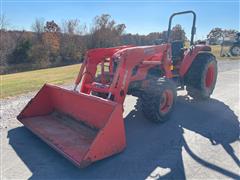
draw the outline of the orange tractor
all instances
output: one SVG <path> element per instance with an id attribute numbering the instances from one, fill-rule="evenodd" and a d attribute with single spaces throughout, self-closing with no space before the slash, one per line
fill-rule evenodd
<path id="1" fill-rule="evenodd" d="M 51 85 L 45 84 L 42 88 L 17 117 L 25 126 L 44 141 L 66 157 L 79 167 L 84 167 L 95 161 L 105 158 L 122 151 L 126 145 L 124 121 L 123 120 L 123 103 L 128 93 L 141 99 L 143 114 L 150 120 L 157 122 L 163 122 L 170 118 L 170 115 L 174 107 L 176 99 L 177 89 L 186 89 L 189 95 L 196 99 L 208 99 L 212 93 L 215 86 L 217 75 L 217 63 L 215 57 L 211 53 L 211 47 L 204 45 L 195 45 L 194 40 L 196 16 L 193 11 L 186 11 L 173 14 L 170 18 L 168 30 L 168 42 L 159 45 L 145 46 L 122 46 L 118 47 L 93 49 L 88 51 L 76 80 L 74 90 L 68 90 Z M 191 44 L 190 48 L 183 48 L 183 41 L 170 41 L 172 18 L 177 15 L 185 14 L 189 13 L 193 15 L 193 24 L 191 32 Z M 81 82 L 80 90 L 78 90 L 78 86 Z"/>

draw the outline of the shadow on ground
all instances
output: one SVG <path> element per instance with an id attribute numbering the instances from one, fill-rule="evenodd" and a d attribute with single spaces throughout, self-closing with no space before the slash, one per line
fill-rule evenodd
<path id="1" fill-rule="evenodd" d="M 204 102 L 194 102 L 183 96 L 179 96 L 175 111 L 173 112 L 171 120 L 163 124 L 159 124 L 151 123 L 143 117 L 138 102 L 135 109 L 131 111 L 125 119 L 127 142 L 127 148 L 120 154 L 98 162 L 93 164 L 85 169 L 79 169 L 73 165 L 67 160 L 53 150 L 24 127 L 20 127 L 13 129 L 8 132 L 8 136 L 10 144 L 32 173 L 32 179 L 47 179 L 60 178 L 89 179 L 93 178 L 114 179 L 143 179 L 149 176 L 153 170 L 158 167 L 171 169 L 170 171 L 160 178 L 185 179 L 185 175 L 182 158 L 182 148 L 185 148 L 186 152 L 196 161 L 203 166 L 211 169 L 231 178 L 238 179 L 238 175 L 231 172 L 231 170 L 224 169 L 206 161 L 192 152 L 183 136 L 184 128 L 208 138 L 213 145 L 220 144 L 232 158 L 237 165 L 240 166 L 238 157 L 235 154 L 230 144 L 238 139 L 239 133 L 239 124 L 238 119 L 231 109 L 222 102 L 214 99 Z"/>

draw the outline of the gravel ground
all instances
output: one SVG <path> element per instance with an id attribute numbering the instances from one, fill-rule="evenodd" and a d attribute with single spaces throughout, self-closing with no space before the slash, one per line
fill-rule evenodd
<path id="1" fill-rule="evenodd" d="M 28 178 L 41 179 L 70 179 L 82 178 L 85 179 L 93 178 L 114 179 L 142 179 L 147 178 L 152 179 L 156 179 L 162 176 L 167 178 L 182 179 L 188 178 L 201 179 L 223 179 L 228 178 L 235 179 L 239 179 L 240 165 L 238 157 L 240 157 L 238 135 L 239 137 L 239 71 L 240 73 L 239 61 L 219 61 L 219 75 L 216 88 L 212 98 L 209 102 L 201 103 L 194 103 L 186 99 L 183 91 L 179 93 L 177 106 L 172 118 L 170 121 L 161 125 L 154 125 L 146 120 L 138 110 L 137 99 L 129 95 L 125 102 L 125 109 L 124 116 L 126 124 L 126 129 L 128 145 L 127 149 L 119 155 L 99 162 L 84 170 L 80 170 L 63 158 L 28 131 L 15 119 L 17 115 L 36 92 L 33 92 L 7 99 L 1 100 L 1 152 L 2 156 L 1 167 L 1 178 L 6 179 L 24 179 Z M 66 88 L 71 88 L 71 86 L 63 86 Z"/>

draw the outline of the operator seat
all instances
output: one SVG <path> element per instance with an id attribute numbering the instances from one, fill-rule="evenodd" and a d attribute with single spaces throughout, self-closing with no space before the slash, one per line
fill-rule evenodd
<path id="1" fill-rule="evenodd" d="M 172 52 L 172 57 L 173 65 L 174 65 L 178 64 L 176 63 L 182 60 L 184 51 L 183 46 L 184 48 L 184 44 L 182 40 L 175 40 L 177 41 L 173 41 L 171 44 Z"/>

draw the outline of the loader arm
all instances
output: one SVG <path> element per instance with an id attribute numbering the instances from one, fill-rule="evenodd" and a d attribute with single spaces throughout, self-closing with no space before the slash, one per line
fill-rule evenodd
<path id="1" fill-rule="evenodd" d="M 148 68 L 156 66 L 156 64 L 161 66 L 165 71 L 168 78 L 172 78 L 171 67 L 172 63 L 169 54 L 171 51 L 170 45 L 168 44 L 165 44 L 157 46 L 152 46 L 134 47 L 121 50 L 114 54 L 114 56 L 120 57 L 119 60 L 119 64 L 117 69 L 115 73 L 113 81 L 109 89 L 109 93 L 113 95 L 114 97 L 114 101 L 122 105 L 124 101 L 128 90 L 129 84 L 131 81 L 136 80 L 142 80 L 144 81 L 147 75 L 147 71 L 145 70 L 140 73 L 136 73 L 136 75 L 133 75 L 132 70 L 137 66 L 139 66 L 139 69 L 143 68 L 147 66 Z"/>
<path id="2" fill-rule="evenodd" d="M 77 88 L 77 87 L 83 78 L 83 84 L 90 83 L 93 81 L 93 76 L 96 74 L 97 66 L 100 62 L 108 58 L 110 58 L 114 55 L 113 54 L 120 50 L 129 47 L 133 47 L 129 45 L 130 46 L 120 46 L 112 48 L 101 48 L 93 49 L 88 51 L 82 64 L 80 68 L 80 70 L 77 77 L 75 81 L 75 86 L 74 90 L 78 89 Z M 81 92 L 88 93 L 86 87 L 82 86 L 81 91 Z M 110 61 L 111 63 L 111 60 Z"/>

